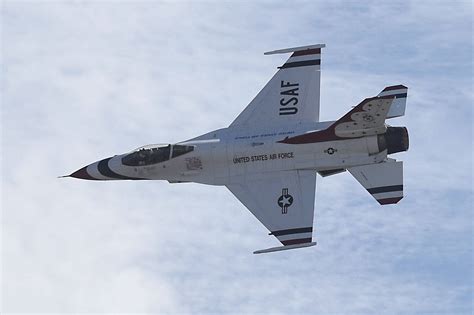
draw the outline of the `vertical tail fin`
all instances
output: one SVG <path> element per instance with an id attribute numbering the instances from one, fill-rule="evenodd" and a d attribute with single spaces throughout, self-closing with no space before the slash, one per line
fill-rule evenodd
<path id="1" fill-rule="evenodd" d="M 282 140 L 281 143 L 295 144 L 310 143 L 337 140 L 347 138 L 354 138 L 384 134 L 388 128 L 385 123 L 385 119 L 403 116 L 405 112 L 407 93 L 408 88 L 402 85 L 396 85 L 384 88 L 384 90 L 376 96 L 365 99 L 351 110 L 324 130 L 317 131 Z"/>

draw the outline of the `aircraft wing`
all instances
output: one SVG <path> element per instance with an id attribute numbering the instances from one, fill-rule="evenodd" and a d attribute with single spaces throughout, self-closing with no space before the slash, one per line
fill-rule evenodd
<path id="1" fill-rule="evenodd" d="M 230 126 L 252 126 L 266 124 L 279 124 L 309 122 L 319 122 L 320 94 L 320 72 L 321 50 L 325 44 L 314 45 L 284 49 L 265 53 L 266 55 L 293 52 L 287 61 L 283 64 L 272 78 L 250 103 L 238 117 L 234 120 Z"/>
<path id="2" fill-rule="evenodd" d="M 314 208 L 316 177 L 316 172 L 307 170 L 295 170 L 291 171 L 286 171 L 263 173 L 247 176 L 240 182 L 226 186 L 252 213 L 270 232 L 270 234 L 276 237 L 284 246 L 255 252 L 256 253 L 266 252 L 314 245 L 312 239 Z"/>

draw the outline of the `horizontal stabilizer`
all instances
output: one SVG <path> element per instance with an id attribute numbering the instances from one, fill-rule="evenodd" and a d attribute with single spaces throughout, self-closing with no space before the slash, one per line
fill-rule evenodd
<path id="1" fill-rule="evenodd" d="M 318 171 L 318 174 L 322 176 L 323 177 L 325 177 L 341 173 L 347 171 L 344 169 L 334 169 L 330 170 Z"/>
<path id="2" fill-rule="evenodd" d="M 359 182 L 381 205 L 398 203 L 403 197 L 403 162 L 388 161 L 381 163 L 348 168 L 348 170 Z"/>
<path id="3" fill-rule="evenodd" d="M 292 249 L 302 248 L 309 247 L 313 246 L 317 244 L 316 242 L 310 242 L 308 243 L 298 244 L 274 247 L 266 249 L 254 251 L 253 253 L 256 254 L 266 253 L 280 251 Z"/>
<path id="4" fill-rule="evenodd" d="M 397 85 L 391 86 L 384 88 L 378 95 L 378 97 L 395 97 L 395 98 L 386 117 L 387 119 L 392 118 L 404 116 L 405 112 L 408 88 L 403 85 Z"/>

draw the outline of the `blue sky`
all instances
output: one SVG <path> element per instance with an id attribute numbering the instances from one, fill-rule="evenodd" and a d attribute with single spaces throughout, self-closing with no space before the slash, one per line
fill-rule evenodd
<path id="1" fill-rule="evenodd" d="M 468 1 L 381 1 L 210 2 L 41 2 L 1 1 L 1 179 L 2 268 L 1 312 L 72 312 L 142 312 L 176 314 L 314 314 L 471 314 L 473 289 L 472 144 L 472 4 Z M 335 120 L 366 97 L 373 96 L 387 85 L 404 84 L 409 87 L 407 115 L 390 123 L 409 127 L 410 151 L 395 156 L 405 162 L 405 198 L 396 206 L 380 207 L 348 173 L 317 180 L 315 231 L 316 247 L 267 255 L 251 255 L 254 250 L 278 245 L 254 217 L 224 188 L 193 184 L 171 185 L 165 182 L 92 182 L 55 178 L 104 157 L 128 151 L 143 144 L 181 141 L 229 124 L 265 84 L 286 56 L 264 56 L 263 51 L 316 43 L 326 43 L 322 57 L 321 120 Z"/>

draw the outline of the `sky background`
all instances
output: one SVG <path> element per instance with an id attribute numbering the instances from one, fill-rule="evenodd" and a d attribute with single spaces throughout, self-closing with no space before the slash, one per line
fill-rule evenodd
<path id="1" fill-rule="evenodd" d="M 99 1 L 43 2 L 1 1 L 1 313 L 26 312 L 135 312 L 195 314 L 281 314 L 471 314 L 473 308 L 472 113 L 473 100 L 472 63 L 473 9 L 471 1 L 383 1 L 137 2 Z M 270 78 L 287 55 L 263 56 L 264 51 L 325 42 L 322 54 L 321 120 L 335 120 L 365 98 L 378 94 L 386 85 L 403 84 L 409 87 L 406 116 L 389 122 L 394 125 L 409 127 L 410 150 L 395 157 L 404 161 L 405 197 L 398 205 L 381 207 L 348 173 L 317 180 L 315 215 L 315 247 L 256 256 L 251 252 L 279 244 L 225 187 L 141 181 L 98 182 L 56 178 L 102 158 L 128 151 L 144 144 L 181 141 L 229 125 Z"/>

